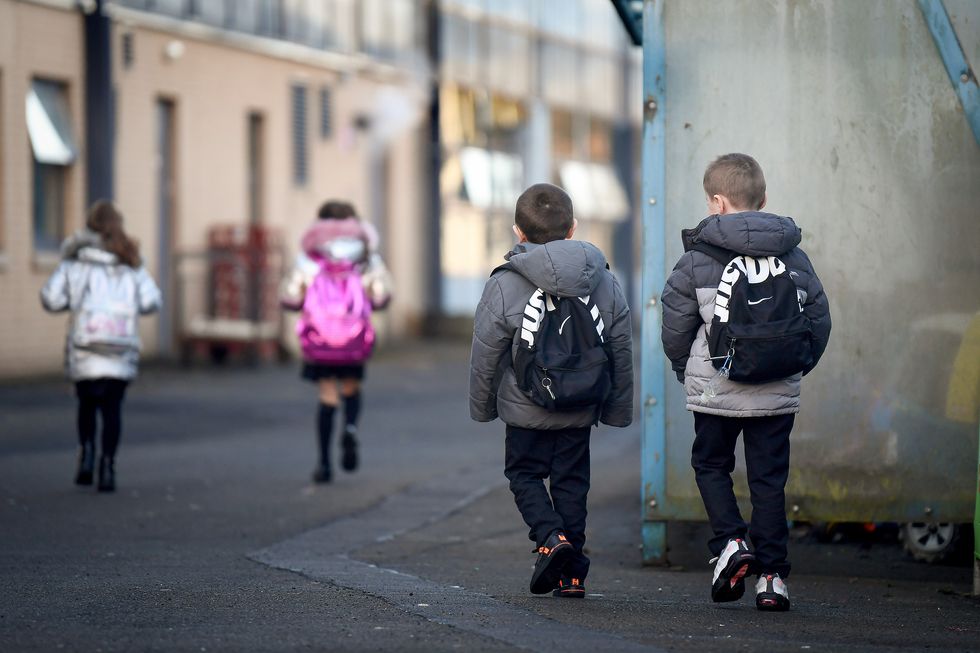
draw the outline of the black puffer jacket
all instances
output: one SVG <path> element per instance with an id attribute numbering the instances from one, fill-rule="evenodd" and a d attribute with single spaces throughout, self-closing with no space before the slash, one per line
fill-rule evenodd
<path id="1" fill-rule="evenodd" d="M 719 378 L 716 396 L 710 399 L 701 398 L 704 387 L 717 371 L 708 358 L 707 331 L 713 316 L 717 288 L 724 265 L 702 252 L 690 249 L 696 243 L 706 243 L 739 254 L 754 256 L 778 256 L 786 265 L 804 299 L 804 314 L 810 319 L 814 340 L 815 365 L 826 348 L 831 330 L 831 321 L 827 297 L 807 255 L 798 246 L 803 235 L 791 218 L 760 212 L 743 212 L 706 218 L 696 228 L 682 231 L 685 250 L 668 279 L 662 295 L 663 320 L 662 339 L 664 350 L 680 380 L 685 384 L 688 410 L 725 416 L 748 417 L 797 413 L 800 406 L 800 375 L 761 384 L 745 384 Z"/>
<path id="2" fill-rule="evenodd" d="M 542 244 L 522 243 L 508 254 L 509 269 L 496 271 L 487 282 L 475 316 L 470 369 L 469 395 L 470 415 L 476 421 L 491 421 L 498 416 L 508 425 L 529 429 L 552 430 L 589 426 L 597 421 L 613 426 L 629 426 L 633 415 L 632 345 L 630 311 L 618 280 L 606 267 L 606 260 L 600 250 L 590 243 L 574 240 L 561 240 Z M 589 295 L 600 313 L 607 330 L 606 341 L 611 357 L 612 388 L 606 402 L 596 410 L 590 409 L 566 412 L 550 412 L 534 403 L 518 388 L 512 362 L 520 340 L 519 334 L 528 300 L 538 288 L 556 297 L 577 297 Z"/>

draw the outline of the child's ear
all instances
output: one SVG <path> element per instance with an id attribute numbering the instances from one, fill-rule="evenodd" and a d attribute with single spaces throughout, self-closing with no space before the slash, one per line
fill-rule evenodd
<path id="1" fill-rule="evenodd" d="M 766 193 L 760 205 L 757 210 L 761 211 L 766 205 L 767 203 L 768 198 L 768 194 Z"/>
<path id="2" fill-rule="evenodd" d="M 518 240 L 518 244 L 528 242 L 526 236 L 519 227 L 515 223 L 512 227 L 514 233 Z"/>
<path id="3" fill-rule="evenodd" d="M 573 219 L 573 224 L 566 236 L 566 239 L 572 239 L 576 231 L 578 223 L 577 219 Z"/>

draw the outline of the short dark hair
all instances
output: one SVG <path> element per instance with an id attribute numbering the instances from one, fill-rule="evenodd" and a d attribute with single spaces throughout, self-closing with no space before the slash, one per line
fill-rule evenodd
<path id="1" fill-rule="evenodd" d="M 521 194 L 516 204 L 515 223 L 531 243 L 541 244 L 566 238 L 574 223 L 572 200 L 563 189 L 548 183 L 540 183 L 531 186 Z"/>
<path id="2" fill-rule="evenodd" d="M 340 219 L 357 216 L 357 212 L 351 203 L 337 200 L 330 200 L 321 205 L 318 212 L 318 219 Z"/>
<path id="3" fill-rule="evenodd" d="M 704 174 L 703 185 L 705 192 L 709 198 L 717 194 L 727 197 L 736 209 L 758 210 L 763 206 L 766 196 L 766 183 L 761 167 L 753 157 L 739 153 L 731 153 L 720 156 L 709 164 Z"/>

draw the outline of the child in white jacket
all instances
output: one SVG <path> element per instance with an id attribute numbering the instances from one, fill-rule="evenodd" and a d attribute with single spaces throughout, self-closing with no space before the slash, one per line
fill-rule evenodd
<path id="1" fill-rule="evenodd" d="M 77 423 L 80 447 L 76 484 L 90 486 L 93 482 L 95 455 L 95 437 L 97 414 L 102 417 L 102 448 L 99 468 L 98 491 L 111 493 L 115 488 L 114 461 L 121 433 L 121 406 L 127 385 L 137 374 L 140 346 L 137 324 L 138 316 L 158 311 L 161 301 L 160 290 L 141 263 L 137 244 L 125 234 L 120 213 L 111 202 L 100 200 L 89 209 L 85 228 L 67 239 L 62 247 L 62 261 L 41 290 L 41 305 L 50 312 L 70 311 L 71 315 L 66 339 L 65 362 L 67 376 L 75 383 L 78 402 Z"/>

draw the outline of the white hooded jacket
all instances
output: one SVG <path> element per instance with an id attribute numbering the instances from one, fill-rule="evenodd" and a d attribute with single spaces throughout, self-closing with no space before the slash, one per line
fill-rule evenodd
<path id="1" fill-rule="evenodd" d="M 77 314 L 90 283 L 97 288 L 100 281 L 124 281 L 134 288 L 132 300 L 137 313 L 144 315 L 158 310 L 161 304 L 161 294 L 156 284 L 144 267 L 132 268 L 119 262 L 116 256 L 102 248 L 100 236 L 92 231 L 82 230 L 66 240 L 62 248 L 62 261 L 40 292 L 42 306 L 50 312 L 71 312 L 65 347 L 65 364 L 67 376 L 73 381 L 107 378 L 130 380 L 136 377 L 139 359 L 139 345 L 111 353 L 81 348 L 76 345 Z"/>

